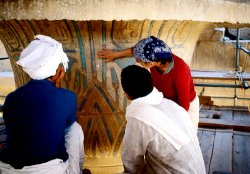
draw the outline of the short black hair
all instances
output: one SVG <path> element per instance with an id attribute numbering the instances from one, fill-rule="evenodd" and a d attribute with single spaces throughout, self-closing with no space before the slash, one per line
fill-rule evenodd
<path id="1" fill-rule="evenodd" d="M 153 88 L 153 85 L 150 72 L 146 69 L 142 67 L 135 65 L 131 65 L 124 68 L 121 73 L 121 81 L 122 87 L 125 93 L 126 93 L 130 96 L 132 100 L 136 99 L 140 97 L 143 97 L 147 95 L 152 92 Z"/>

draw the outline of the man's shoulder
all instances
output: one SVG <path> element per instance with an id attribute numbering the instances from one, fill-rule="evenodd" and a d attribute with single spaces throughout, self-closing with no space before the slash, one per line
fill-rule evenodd
<path id="1" fill-rule="evenodd" d="M 24 89 L 26 85 L 22 86 L 17 88 L 13 91 L 9 93 L 6 97 L 7 98 L 11 98 L 17 96 L 19 94 L 23 94 L 23 89 Z"/>
<path id="2" fill-rule="evenodd" d="M 74 95 L 75 93 L 72 91 L 68 89 L 62 88 L 55 88 L 60 92 L 62 92 Z"/>
<path id="3" fill-rule="evenodd" d="M 74 92 L 67 89 L 61 88 L 56 88 L 57 92 L 63 94 L 61 95 L 66 96 L 70 98 L 76 98 L 76 94 Z"/>
<path id="4" fill-rule="evenodd" d="M 177 65 L 180 69 L 181 70 L 183 71 L 183 67 L 184 68 L 188 70 L 189 70 L 189 67 L 187 63 L 181 58 L 176 55 L 173 56 L 174 60 L 174 65 Z"/>
<path id="5" fill-rule="evenodd" d="M 165 98 L 163 98 L 162 102 L 158 105 L 158 109 L 162 110 L 163 111 L 169 110 L 170 111 L 178 115 L 184 115 L 185 117 L 188 116 L 188 112 L 182 107 L 175 102 L 169 99 Z M 175 114 L 174 117 L 176 116 Z"/>
<path id="6" fill-rule="evenodd" d="M 181 106 L 180 106 L 175 102 L 167 98 L 163 98 L 160 104 L 158 105 L 166 105 L 168 107 L 172 107 L 181 108 Z"/>
<path id="7" fill-rule="evenodd" d="M 183 62 L 185 61 L 177 55 L 176 54 L 172 54 L 174 61 L 178 61 Z"/>

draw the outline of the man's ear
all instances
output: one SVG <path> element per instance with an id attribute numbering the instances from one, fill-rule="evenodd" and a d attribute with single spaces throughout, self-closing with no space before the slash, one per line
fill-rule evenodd
<path id="1" fill-rule="evenodd" d="M 54 83 L 56 87 L 60 87 L 60 83 L 63 79 L 63 78 L 65 75 L 65 71 L 63 67 L 64 66 L 59 65 L 56 71 L 56 74 L 48 79 Z"/>
<path id="2" fill-rule="evenodd" d="M 57 69 L 55 74 L 54 75 L 49 77 L 48 79 L 53 82 L 54 82 L 59 78 L 60 72 L 60 64 Z"/>

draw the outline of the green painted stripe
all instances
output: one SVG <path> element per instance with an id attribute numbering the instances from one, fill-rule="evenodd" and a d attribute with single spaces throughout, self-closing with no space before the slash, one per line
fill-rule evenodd
<path id="1" fill-rule="evenodd" d="M 80 50 L 80 54 L 82 66 L 82 69 L 85 71 L 83 72 L 87 72 L 86 65 L 86 60 L 84 50 L 84 45 L 83 43 L 81 34 L 78 26 L 76 22 L 77 21 L 72 21 L 74 27 L 76 31 L 76 36 L 78 41 L 78 45 Z M 87 78 L 86 76 L 82 77 L 84 78 L 83 81 L 84 79 L 84 84 L 83 84 L 86 89 L 87 85 Z"/>
<path id="2" fill-rule="evenodd" d="M 97 77 L 96 64 L 95 59 L 95 55 L 94 42 L 91 23 L 89 20 L 87 23 L 88 32 L 89 36 L 90 56 L 91 54 L 91 70 L 93 79 L 96 79 Z"/>
<path id="3" fill-rule="evenodd" d="M 106 75 L 107 70 L 107 66 L 105 60 L 106 59 L 102 59 L 102 83 L 106 88 L 107 84 Z M 104 21 L 102 21 L 102 44 L 106 44 L 106 22 Z"/>

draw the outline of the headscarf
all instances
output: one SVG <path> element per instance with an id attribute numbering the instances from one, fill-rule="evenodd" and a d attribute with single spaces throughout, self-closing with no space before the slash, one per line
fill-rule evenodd
<path id="1" fill-rule="evenodd" d="M 149 62 L 156 61 L 160 59 L 164 59 L 165 58 L 171 61 L 172 59 L 172 54 L 170 49 L 166 43 L 159 39 L 153 36 L 150 36 L 146 38 L 139 41 L 134 47 L 132 52 L 134 56 L 144 62 Z"/>
<path id="2" fill-rule="evenodd" d="M 68 58 L 64 51 L 63 52 L 62 44 L 48 36 L 40 35 L 36 35 L 33 41 L 22 51 L 19 59 L 16 63 L 21 66 L 26 73 L 33 79 L 38 80 L 44 79 L 49 77 L 55 75 L 59 64 L 62 63 L 65 71 L 68 67 Z"/>

